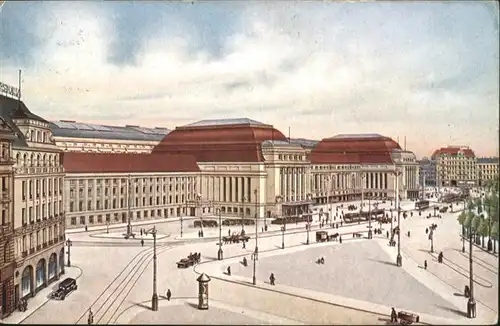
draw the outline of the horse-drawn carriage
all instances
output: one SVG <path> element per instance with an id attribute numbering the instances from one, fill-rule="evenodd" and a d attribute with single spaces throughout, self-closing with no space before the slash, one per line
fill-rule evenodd
<path id="1" fill-rule="evenodd" d="M 227 236 L 223 236 L 222 239 L 223 243 L 226 244 L 230 243 L 228 244 L 243 242 L 248 242 L 250 238 L 250 237 L 246 235 L 242 232 L 241 234 L 234 234 Z"/>
<path id="2" fill-rule="evenodd" d="M 339 233 L 332 234 L 328 234 L 328 232 L 326 231 L 317 231 L 316 234 L 316 242 L 319 242 L 334 241 L 339 237 Z"/>
<path id="3" fill-rule="evenodd" d="M 404 311 L 399 311 L 397 315 L 399 320 L 402 325 L 409 325 L 413 323 L 414 322 L 419 322 L 419 316 L 415 314 Z"/>

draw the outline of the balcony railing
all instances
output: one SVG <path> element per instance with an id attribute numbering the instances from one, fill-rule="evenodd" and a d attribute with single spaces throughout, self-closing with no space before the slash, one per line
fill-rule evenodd
<path id="1" fill-rule="evenodd" d="M 43 243 L 43 248 L 47 248 L 48 244 L 47 243 Z"/>
<path id="2" fill-rule="evenodd" d="M 55 242 L 53 240 L 49 240 L 48 243 L 48 245 L 51 245 Z"/>
<path id="3" fill-rule="evenodd" d="M 28 251 L 23 251 L 21 257 L 22 255 L 22 259 L 23 258 L 27 257 L 28 253 Z"/>
<path id="4" fill-rule="evenodd" d="M 43 247 L 41 245 L 37 245 L 36 248 L 36 250 L 39 250 Z"/>

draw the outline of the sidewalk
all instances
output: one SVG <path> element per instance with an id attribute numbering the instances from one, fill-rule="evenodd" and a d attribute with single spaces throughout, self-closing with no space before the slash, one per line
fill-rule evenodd
<path id="1" fill-rule="evenodd" d="M 85 228 L 78 228 L 66 229 L 65 233 L 68 234 L 83 233 L 87 232 L 96 231 L 118 229 L 127 227 L 127 223 L 121 223 L 119 224 L 111 224 L 108 226 L 104 225 L 94 226 L 88 227 L 88 231 L 85 231 Z M 131 226 L 139 226 L 143 225 L 156 224 L 174 222 L 180 221 L 181 219 L 179 216 L 174 218 L 167 218 L 155 219 L 137 222 L 131 222 Z M 198 217 L 187 216 L 182 218 L 182 220 L 186 220 L 199 219 Z"/>
<path id="2" fill-rule="evenodd" d="M 28 299 L 28 308 L 26 312 L 21 312 L 16 309 L 10 316 L 1 320 L 1 323 L 8 324 L 20 324 L 24 320 L 34 313 L 43 306 L 50 300 L 49 295 L 53 292 L 53 288 L 59 284 L 63 280 L 67 278 L 73 278 L 77 280 L 84 272 L 77 266 L 73 266 L 71 267 L 65 267 L 65 274 L 61 275 L 60 279 L 50 284 L 45 288 L 41 290 L 32 298 Z M 78 289 L 78 291 L 82 289 Z"/>

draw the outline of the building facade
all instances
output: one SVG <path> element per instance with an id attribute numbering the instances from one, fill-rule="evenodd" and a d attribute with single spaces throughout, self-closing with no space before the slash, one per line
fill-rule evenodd
<path id="1" fill-rule="evenodd" d="M 67 228 L 125 223 L 132 222 L 171 217 L 185 216 L 189 208 L 187 202 L 196 198 L 199 173 L 199 169 L 193 157 L 184 155 L 174 155 L 85 153 L 66 152 L 63 159 L 66 175 L 64 189 L 68 199 L 65 204 Z"/>
<path id="2" fill-rule="evenodd" d="M 6 317 L 15 310 L 14 289 L 14 273 L 15 269 L 14 250 L 14 212 L 13 208 L 14 202 L 14 183 L 13 168 L 14 160 L 12 156 L 12 144 L 15 138 L 13 129 L 6 123 L 4 119 L 0 118 L 0 176 L 1 180 L 0 189 L 0 202 L 2 218 L 1 222 L 0 239 L 0 246 L 3 250 L 0 259 L 0 295 L 1 299 L 0 306 L 0 319 Z"/>
<path id="3" fill-rule="evenodd" d="M 152 152 L 155 153 L 181 153 L 194 156 L 200 168 L 201 184 L 199 203 L 206 212 L 210 213 L 210 207 L 219 206 L 223 214 L 252 217 L 271 217 L 285 215 L 298 215 L 308 212 L 313 204 L 327 202 L 327 197 L 334 201 L 361 198 L 361 192 L 368 198 L 389 198 L 395 196 L 394 173 L 396 169 L 401 170 L 400 180 L 401 198 L 417 198 L 419 189 L 418 176 L 418 167 L 414 153 L 401 150 L 400 146 L 389 138 L 378 135 L 341 135 L 320 141 L 312 149 L 290 141 L 278 130 L 269 125 L 248 119 L 224 119 L 222 120 L 205 120 L 177 128 L 169 133 Z"/>
<path id="4" fill-rule="evenodd" d="M 15 132 L 16 137 L 13 144 L 14 170 L 14 243 L 15 270 L 14 275 L 14 296 L 16 305 L 20 298 L 29 298 L 58 278 L 64 271 L 64 224 L 65 219 L 63 206 L 64 196 L 63 190 L 64 172 L 61 162 L 61 150 L 55 145 L 49 122 L 31 112 L 21 100 L 0 95 L 1 116 Z"/>
<path id="5" fill-rule="evenodd" d="M 419 167 L 419 181 L 421 185 L 424 185 L 424 178 L 425 180 L 425 186 L 432 187 L 436 186 L 436 161 L 431 159 L 425 158 L 421 159 L 423 160 L 418 161 Z"/>
<path id="6" fill-rule="evenodd" d="M 150 153 L 155 146 L 160 142 L 169 131 L 168 129 L 159 127 L 151 128 L 147 128 L 134 125 L 116 126 L 102 125 L 78 122 L 71 120 L 62 120 L 58 121 L 52 121 L 50 125 L 56 145 L 65 152 L 85 152 L 108 153 Z"/>
<path id="7" fill-rule="evenodd" d="M 477 183 L 478 186 L 485 186 L 488 182 L 492 182 L 494 180 L 498 179 L 499 161 L 499 157 L 494 158 L 477 158 L 477 174 L 478 178 Z"/>
<path id="8" fill-rule="evenodd" d="M 477 169 L 477 161 L 474 153 L 468 146 L 447 146 L 434 151 L 431 159 L 436 161 L 436 180 L 438 186 L 458 186 L 467 187 L 476 186 L 478 178 Z"/>

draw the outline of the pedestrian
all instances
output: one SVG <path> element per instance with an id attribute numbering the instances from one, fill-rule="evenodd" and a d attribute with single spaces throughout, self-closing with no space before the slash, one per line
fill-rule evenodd
<path id="1" fill-rule="evenodd" d="M 247 242 L 243 241 L 242 246 L 243 249 L 246 249 L 246 243 Z"/>
<path id="2" fill-rule="evenodd" d="M 264 231 L 264 227 L 262 227 L 261 230 L 262 234 Z"/>
<path id="3" fill-rule="evenodd" d="M 387 230 L 386 232 L 386 236 L 388 239 L 389 235 L 389 232 Z"/>
<path id="4" fill-rule="evenodd" d="M 144 241 L 145 240 L 141 239 L 141 246 L 144 246 Z"/>
<path id="5" fill-rule="evenodd" d="M 397 322 L 397 314 L 394 308 L 395 307 L 392 307 L 391 312 L 391 322 Z"/>
<path id="6" fill-rule="evenodd" d="M 231 276 L 231 269 L 229 265 L 227 268 L 227 272 L 228 276 Z"/>
<path id="7" fill-rule="evenodd" d="M 203 230 L 199 231 L 201 232 L 201 237 L 205 237 L 204 236 Z"/>
<path id="8" fill-rule="evenodd" d="M 140 231 L 140 235 L 143 236 L 143 230 L 141 227 Z"/>
<path id="9" fill-rule="evenodd" d="M 275 283 L 275 277 L 273 273 L 271 273 L 270 276 L 270 285 L 273 285 L 274 287 Z"/>
<path id="10" fill-rule="evenodd" d="M 172 293 L 171 295 L 171 291 L 169 288 L 166 293 L 166 297 L 169 302 L 171 298 Z"/>
<path id="11" fill-rule="evenodd" d="M 88 229 L 88 226 L 86 224 L 85 226 L 85 230 L 87 233 Z"/>
<path id="12" fill-rule="evenodd" d="M 428 264 L 427 266 L 427 260 L 424 260 L 424 269 L 427 269 Z"/>
<path id="13" fill-rule="evenodd" d="M 246 268 L 247 264 L 247 260 L 245 256 L 243 259 L 243 264 Z"/>
<path id="14" fill-rule="evenodd" d="M 198 233 L 198 237 L 201 237 L 201 232 L 200 234 L 201 231 L 199 229 Z"/>
<path id="15" fill-rule="evenodd" d="M 340 244 L 342 244 L 342 237 L 340 235 L 339 240 Z"/>
<path id="16" fill-rule="evenodd" d="M 228 232 L 228 236 L 232 235 L 231 234 L 231 230 L 229 228 Z"/>
<path id="17" fill-rule="evenodd" d="M 88 323 L 89 325 L 93 324 L 94 320 L 94 318 L 92 310 L 90 308 L 88 318 Z"/>

